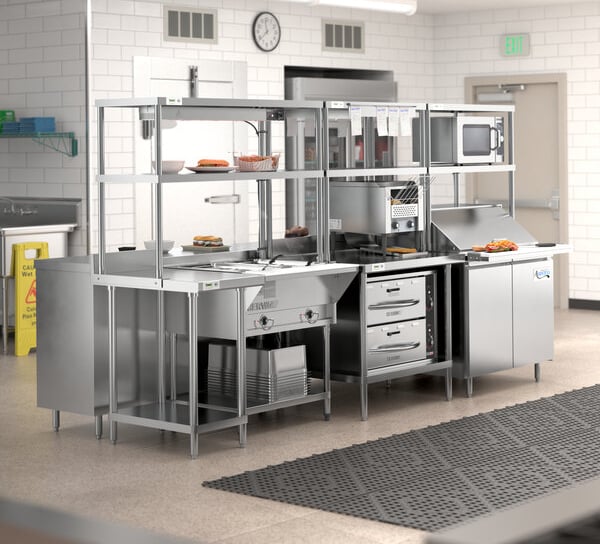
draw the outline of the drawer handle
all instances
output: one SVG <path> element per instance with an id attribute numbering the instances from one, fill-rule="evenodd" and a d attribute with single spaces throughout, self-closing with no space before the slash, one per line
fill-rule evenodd
<path id="1" fill-rule="evenodd" d="M 368 349 L 369 353 L 381 353 L 386 352 L 405 351 L 415 349 L 419 347 L 421 343 L 418 341 L 414 342 L 392 344 L 388 344 Z"/>
<path id="2" fill-rule="evenodd" d="M 420 299 L 407 299 L 405 300 L 393 301 L 389 301 L 372 304 L 368 306 L 368 310 L 377 310 L 388 309 L 401 308 L 408 307 L 416 305 L 420 303 Z"/>

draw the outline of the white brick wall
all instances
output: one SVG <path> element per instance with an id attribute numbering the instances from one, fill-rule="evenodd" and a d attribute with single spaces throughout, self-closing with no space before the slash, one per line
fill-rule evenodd
<path id="1" fill-rule="evenodd" d="M 593 300 L 600 300 L 600 244 L 597 237 L 600 230 L 600 107 L 600 3 L 596 1 L 572 5 L 468 13 L 436 17 L 434 24 L 435 48 L 435 87 L 438 101 L 459 102 L 464 101 L 464 77 L 478 75 L 553 72 L 566 72 L 568 81 L 569 226 L 570 241 L 575 250 L 570 257 L 570 298 Z M 502 59 L 497 50 L 497 36 L 502 33 L 530 32 L 531 38 L 531 56 L 520 59 Z"/>
<path id="2" fill-rule="evenodd" d="M 380 13 L 366 15 L 362 12 L 343 11 L 290 4 L 255 0 L 240 1 L 184 2 L 167 0 L 163 2 L 149 1 L 142 3 L 124 0 L 120 2 L 94 2 L 92 85 L 95 97 L 130 96 L 132 87 L 132 60 L 134 56 L 147 56 L 180 59 L 215 59 L 227 61 L 242 60 L 248 64 L 248 98 L 283 98 L 283 69 L 285 65 L 344 67 L 393 70 L 404 98 L 414 100 L 433 95 L 433 51 L 431 17 L 420 16 L 409 19 L 402 16 L 391 16 Z M 162 8 L 163 4 L 218 8 L 219 38 L 218 44 L 202 45 L 162 41 Z M 322 54 L 320 38 L 322 16 L 365 21 L 367 38 L 365 55 L 331 53 Z M 251 23 L 257 12 L 269 8 L 278 15 L 282 28 L 282 40 L 276 51 L 269 54 L 262 53 L 254 46 L 250 31 Z M 272 215 L 274 233 L 284 233 L 284 186 L 278 183 L 273 186 L 273 201 L 277 206 Z M 258 228 L 258 212 L 251 209 L 250 237 L 256 241 Z M 111 238 L 117 245 L 123 242 L 119 236 L 121 223 L 109 222 L 109 228 L 116 228 Z M 108 205 L 109 213 L 120 213 L 117 201 Z M 251 183 L 249 201 L 255 203 L 255 185 Z M 124 154 L 122 166 L 129 160 Z"/>
<path id="3" fill-rule="evenodd" d="M 379 13 L 311 7 L 266 0 L 93 0 L 92 98 L 131 95 L 132 59 L 135 55 L 184 59 L 244 60 L 248 66 L 248 91 L 251 98 L 282 98 L 284 65 L 343 67 L 394 70 L 401 100 L 462 102 L 465 76 L 501 73 L 568 72 L 569 199 L 571 242 L 576 249 L 570 258 L 570 298 L 600 300 L 600 246 L 597 242 L 600 225 L 600 175 L 600 5 L 596 0 L 573 5 L 485 11 L 434 17 L 419 14 L 410 18 Z M 18 115 L 55 115 L 64 130 L 74 130 L 80 138 L 80 156 L 72 160 L 24 141 L 0 140 L 0 192 L 7 195 L 85 196 L 83 81 L 83 22 L 83 0 L 13 0 L 0 2 L 0 108 L 14 108 Z M 162 41 L 162 4 L 218 9 L 219 43 L 214 45 L 195 45 Z M 321 16 L 366 22 L 366 54 L 322 53 L 319 41 Z M 249 27 L 255 13 L 266 8 L 278 14 L 282 27 L 282 41 L 275 53 L 260 53 L 252 43 Z M 133 237 L 132 189 L 110 190 L 110 215 L 123 216 L 110 222 L 109 244 L 117 246 Z M 509 31 L 531 33 L 532 56 L 518 60 L 500 58 L 496 50 L 496 36 Z M 443 200 L 451 194 L 445 179 L 435 180 L 435 197 Z M 72 253 L 85 252 L 85 236 L 79 235 L 70 248 Z M 90 223 L 94 229 L 97 221 L 94 213 Z M 95 141 L 95 127 L 90 134 Z"/>
<path id="4" fill-rule="evenodd" d="M 47 149 L 28 140 L 2 140 L 0 147 L 0 193 L 4 196 L 18 196 L 68 198 L 85 198 L 85 147 L 83 137 L 85 133 L 84 86 L 84 45 L 85 3 L 79 0 L 35 1 L 0 2 L 0 109 L 14 109 L 17 116 L 55 116 L 58 131 L 75 132 L 79 140 L 79 157 L 71 158 Z M 84 227 L 70 236 L 69 253 L 84 254 L 86 250 L 86 231 Z M 80 224 L 85 225 L 85 201 L 81 208 Z"/>

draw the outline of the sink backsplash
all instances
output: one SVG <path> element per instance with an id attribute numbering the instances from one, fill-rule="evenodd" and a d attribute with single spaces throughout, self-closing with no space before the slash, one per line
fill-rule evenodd
<path id="1" fill-rule="evenodd" d="M 0 199 L 0 227 L 36 226 L 40 225 L 73 224 L 79 225 L 79 211 L 82 201 L 78 199 L 60 199 L 17 197 L 1 197 Z"/>

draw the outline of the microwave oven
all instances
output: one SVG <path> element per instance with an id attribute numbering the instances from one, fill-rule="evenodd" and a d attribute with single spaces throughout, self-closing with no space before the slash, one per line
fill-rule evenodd
<path id="1" fill-rule="evenodd" d="M 459 165 L 503 163 L 504 159 L 504 121 L 503 117 L 487 116 L 466 116 L 461 115 L 453 117 L 430 117 L 430 136 L 431 164 L 436 165 L 446 164 Z M 420 132 L 418 123 L 413 123 L 413 160 L 419 161 L 419 148 Z"/>

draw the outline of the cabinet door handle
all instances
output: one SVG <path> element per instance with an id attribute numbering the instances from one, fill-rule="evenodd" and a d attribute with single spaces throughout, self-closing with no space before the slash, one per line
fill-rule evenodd
<path id="1" fill-rule="evenodd" d="M 204 201 L 211 204 L 239 204 L 241 199 L 239 194 L 233 194 L 229 195 L 216 195 L 205 198 Z"/>
<path id="2" fill-rule="evenodd" d="M 415 349 L 419 347 L 421 343 L 418 341 L 414 341 L 416 342 L 411 342 L 390 344 L 386 344 L 379 346 L 373 347 L 368 350 L 369 353 L 381 353 L 388 352 L 405 351 Z"/>
<path id="3" fill-rule="evenodd" d="M 404 299 L 406 300 L 390 301 L 382 302 L 369 305 L 368 308 L 370 310 L 377 310 L 399 308 L 408 307 L 413 306 L 419 304 L 420 299 Z"/>

